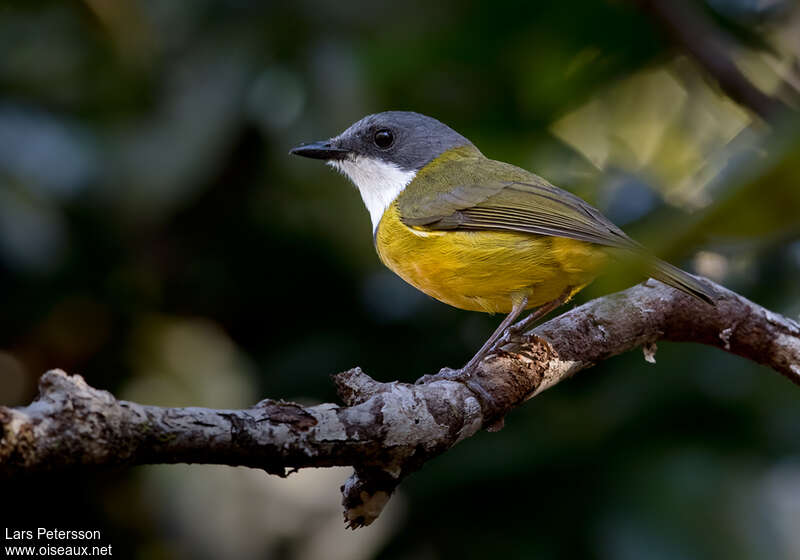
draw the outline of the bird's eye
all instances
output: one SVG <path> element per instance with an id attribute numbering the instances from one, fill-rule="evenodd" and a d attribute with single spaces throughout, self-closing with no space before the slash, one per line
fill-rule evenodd
<path id="1" fill-rule="evenodd" d="M 391 131 L 383 129 L 376 132 L 374 138 L 374 142 L 377 147 L 382 149 L 386 149 L 390 147 L 393 143 L 394 137 Z"/>

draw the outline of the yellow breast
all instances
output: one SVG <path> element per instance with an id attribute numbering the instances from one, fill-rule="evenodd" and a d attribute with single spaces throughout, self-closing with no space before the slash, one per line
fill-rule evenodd
<path id="1" fill-rule="evenodd" d="M 410 284 L 438 300 L 461 309 L 494 313 L 507 313 L 511 311 L 513 299 L 525 295 L 529 297 L 528 307 L 536 307 L 560 297 L 567 289 L 575 293 L 592 281 L 607 261 L 608 255 L 601 247 L 584 242 L 565 238 L 499 231 L 432 231 L 421 228 L 411 228 L 401 223 L 395 202 L 385 211 L 375 234 L 376 249 L 383 263 Z"/>

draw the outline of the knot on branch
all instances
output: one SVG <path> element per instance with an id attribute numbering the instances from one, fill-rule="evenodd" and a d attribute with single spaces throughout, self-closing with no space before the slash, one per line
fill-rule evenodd
<path id="1" fill-rule="evenodd" d="M 61 369 L 54 369 L 46 372 L 40 377 L 38 385 L 39 393 L 36 400 L 39 401 L 56 396 L 77 395 L 83 392 L 92 393 L 99 393 L 103 392 L 89 386 L 81 375 L 69 375 Z"/>
<path id="2" fill-rule="evenodd" d="M 387 390 L 387 385 L 374 380 L 362 371 L 360 367 L 356 367 L 346 371 L 331 376 L 337 390 L 337 394 L 347 406 L 354 406 L 365 402 L 374 396 Z"/>
<path id="3" fill-rule="evenodd" d="M 31 423 L 25 415 L 15 410 L 0 406 L 0 464 L 12 464 L 26 466 L 26 458 L 34 447 L 36 440 Z"/>
<path id="4" fill-rule="evenodd" d="M 0 407 L 0 472 L 10 472 L 19 471 L 33 466 L 40 467 L 42 447 L 55 467 L 81 462 L 81 456 L 70 446 L 72 434 L 80 430 L 98 435 L 109 429 L 103 418 L 96 418 L 91 422 L 87 422 L 84 414 L 89 403 L 95 399 L 107 404 L 116 401 L 109 393 L 95 389 L 89 386 L 80 375 L 70 376 L 61 370 L 55 369 L 47 372 L 41 376 L 38 386 L 39 392 L 33 403 L 24 410 Z M 52 424 L 40 422 L 39 415 L 48 416 L 56 411 L 61 417 L 61 445 L 57 448 L 43 447 L 43 440 L 47 437 Z"/>
<path id="5" fill-rule="evenodd" d="M 345 483 L 340 489 L 343 496 L 342 504 L 344 508 L 343 514 L 347 528 L 354 530 L 371 524 L 381 513 L 401 480 L 388 475 L 385 471 L 356 471 Z"/>

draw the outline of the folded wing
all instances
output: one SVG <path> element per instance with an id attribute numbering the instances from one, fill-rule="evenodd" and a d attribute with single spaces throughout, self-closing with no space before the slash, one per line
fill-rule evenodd
<path id="1" fill-rule="evenodd" d="M 428 189 L 424 193 L 398 200 L 401 219 L 406 225 L 434 230 L 501 230 L 569 238 L 599 245 L 631 251 L 644 261 L 653 277 L 706 302 L 713 303 L 714 292 L 698 279 L 675 267 L 650 255 L 640 244 L 633 240 L 597 210 L 579 198 L 532 175 L 533 180 L 492 182 L 481 184 L 465 184 L 449 189 L 438 188 Z"/>
<path id="2" fill-rule="evenodd" d="M 636 250 L 642 247 L 598 211 L 579 198 L 566 191 L 545 183 L 508 181 L 479 185 L 462 185 L 445 192 L 431 193 L 427 201 L 418 200 L 414 207 L 400 207 L 401 218 L 407 226 L 420 226 L 434 230 L 505 230 L 570 238 L 606 246 Z"/>

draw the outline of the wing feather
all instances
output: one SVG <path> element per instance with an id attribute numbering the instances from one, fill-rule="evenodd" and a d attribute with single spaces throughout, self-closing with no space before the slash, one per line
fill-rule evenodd
<path id="1" fill-rule="evenodd" d="M 405 211 L 401 217 L 408 226 L 421 226 L 434 230 L 502 230 L 570 238 L 607 246 L 631 249 L 640 249 L 638 245 L 598 211 L 574 195 L 544 182 L 540 184 L 531 182 L 507 181 L 478 185 L 460 185 L 446 192 L 433 193 L 424 200 L 419 200 L 413 212 Z"/>
<path id="2" fill-rule="evenodd" d="M 483 230 L 510 231 L 568 238 L 604 246 L 629 250 L 641 257 L 654 277 L 680 290 L 713 304 L 715 297 L 714 291 L 698 279 L 675 267 L 653 257 L 639 244 L 633 240 L 597 210 L 576 196 L 550 184 L 536 175 L 511 165 L 467 153 L 458 158 L 448 158 L 440 164 L 444 168 L 440 174 L 425 174 L 419 189 L 407 189 L 398 196 L 397 203 L 401 221 L 408 226 L 436 230 Z M 498 176 L 508 177 L 508 181 L 495 181 Z"/>

